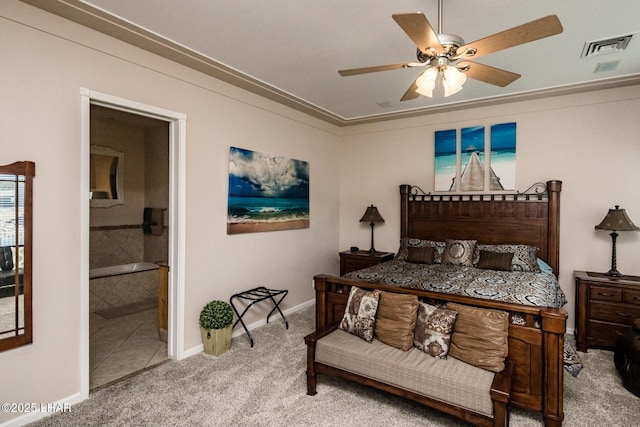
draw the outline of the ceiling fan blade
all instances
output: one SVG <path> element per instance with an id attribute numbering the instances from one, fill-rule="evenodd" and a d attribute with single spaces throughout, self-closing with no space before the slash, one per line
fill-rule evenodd
<path id="1" fill-rule="evenodd" d="M 519 74 L 482 64 L 469 61 L 467 61 L 456 64 L 456 67 L 462 71 L 467 77 L 497 86 L 504 87 L 521 77 Z"/>
<path id="2" fill-rule="evenodd" d="M 532 21 L 512 28 L 464 45 L 460 47 L 456 50 L 456 55 L 451 57 L 451 59 L 464 58 L 476 58 L 501 50 L 540 39 L 561 33 L 564 29 L 556 15 L 549 15 L 549 16 Z M 475 50 L 473 54 L 469 53 Z M 465 54 L 466 50 L 470 52 Z"/>
<path id="3" fill-rule="evenodd" d="M 413 67 L 418 66 L 424 65 L 419 63 L 413 62 L 403 63 L 393 64 L 378 66 L 358 68 L 342 70 L 338 71 L 341 76 L 349 76 L 370 73 L 376 72 L 393 70 Z"/>
<path id="4" fill-rule="evenodd" d="M 392 17 L 416 45 L 421 52 L 428 55 L 432 55 L 443 50 L 442 46 L 437 36 L 432 27 L 423 13 L 417 12 L 418 13 L 393 14 Z"/>
<path id="5" fill-rule="evenodd" d="M 421 95 L 416 91 L 418 87 L 416 83 L 416 81 L 414 81 L 410 88 L 406 91 L 404 95 L 402 96 L 401 101 L 405 101 L 415 99 L 417 98 Z"/>

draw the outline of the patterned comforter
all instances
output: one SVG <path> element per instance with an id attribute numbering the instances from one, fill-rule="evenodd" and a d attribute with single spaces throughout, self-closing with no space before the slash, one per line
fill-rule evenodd
<path id="1" fill-rule="evenodd" d="M 541 272 L 534 273 L 528 272 L 499 271 L 469 267 L 440 264 L 419 264 L 393 260 L 382 264 L 348 273 L 342 277 L 356 280 L 458 295 L 535 306 L 561 307 L 567 303 L 564 293 L 560 287 L 556 277 L 552 274 Z"/>

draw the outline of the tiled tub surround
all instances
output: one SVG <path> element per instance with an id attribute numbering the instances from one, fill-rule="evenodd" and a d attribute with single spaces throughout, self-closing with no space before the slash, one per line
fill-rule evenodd
<path id="1" fill-rule="evenodd" d="M 158 298 L 158 265 L 150 263 L 132 263 L 90 270 L 90 278 L 89 288 L 91 312 L 124 306 L 151 300 Z M 112 275 L 104 275 L 109 272 Z"/>
<path id="2" fill-rule="evenodd" d="M 141 225 L 125 225 L 121 226 L 90 227 L 90 269 L 94 268 L 140 262 L 144 261 L 144 234 Z"/>

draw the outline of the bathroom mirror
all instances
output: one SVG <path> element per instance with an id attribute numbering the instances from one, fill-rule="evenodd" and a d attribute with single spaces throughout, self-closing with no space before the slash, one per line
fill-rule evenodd
<path id="1" fill-rule="evenodd" d="M 32 342 L 32 184 L 35 173 L 35 163 L 26 161 L 0 166 L 0 351 L 15 348 Z"/>
<path id="2" fill-rule="evenodd" d="M 90 150 L 90 207 L 108 207 L 120 204 L 124 204 L 124 187 L 123 183 L 124 165 L 124 154 L 104 146 L 91 145 Z"/>

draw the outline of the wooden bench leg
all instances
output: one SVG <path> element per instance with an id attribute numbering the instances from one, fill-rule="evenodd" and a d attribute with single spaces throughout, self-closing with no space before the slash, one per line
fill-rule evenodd
<path id="1" fill-rule="evenodd" d="M 509 427 L 509 408 L 508 404 L 500 402 L 494 402 L 493 408 L 494 412 L 494 416 L 493 425 L 495 427 Z"/>
<path id="2" fill-rule="evenodd" d="M 317 377 L 315 373 L 309 373 L 309 371 L 307 371 L 307 395 L 308 395 L 312 396 L 317 394 L 316 388 L 317 378 L 316 380 Z"/>
<path id="3" fill-rule="evenodd" d="M 317 393 L 316 389 L 317 379 L 317 375 L 314 369 L 315 353 L 315 341 L 309 337 L 305 337 L 305 341 L 307 345 L 307 372 L 306 370 L 307 378 L 307 395 L 313 396 Z"/>

